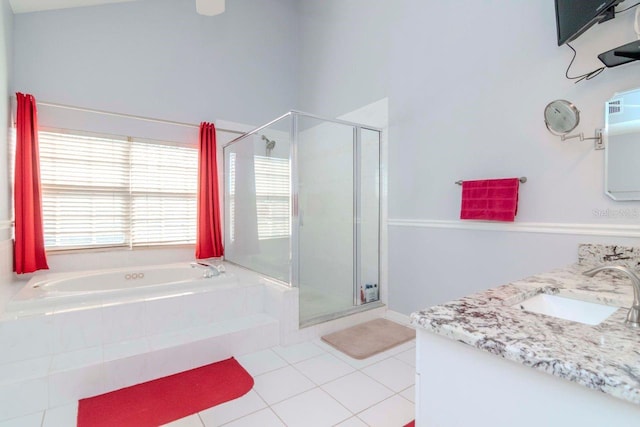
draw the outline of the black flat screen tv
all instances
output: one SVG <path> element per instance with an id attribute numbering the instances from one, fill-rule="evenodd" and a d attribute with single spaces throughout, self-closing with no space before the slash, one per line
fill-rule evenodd
<path id="1" fill-rule="evenodd" d="M 555 0 L 557 35 L 558 47 L 574 40 L 596 23 L 604 22 L 614 17 L 614 7 L 625 0 Z"/>

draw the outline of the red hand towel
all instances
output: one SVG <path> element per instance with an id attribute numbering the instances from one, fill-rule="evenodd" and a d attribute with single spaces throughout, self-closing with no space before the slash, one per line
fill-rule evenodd
<path id="1" fill-rule="evenodd" d="M 513 222 L 517 213 L 517 209 L 519 182 L 519 178 L 510 178 L 506 179 L 479 180 L 471 181 L 463 181 L 462 188 L 461 219 L 489 220 L 496 221 L 504 221 Z"/>

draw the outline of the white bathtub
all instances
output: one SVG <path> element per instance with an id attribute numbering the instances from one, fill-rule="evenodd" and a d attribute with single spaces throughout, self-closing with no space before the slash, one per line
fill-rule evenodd
<path id="1" fill-rule="evenodd" d="M 5 315 L 15 317 L 38 314 L 51 314 L 57 311 L 155 299 L 204 292 L 214 288 L 235 286 L 238 282 L 236 275 L 233 271 L 223 273 L 215 277 L 205 278 L 203 268 L 193 268 L 187 263 L 92 271 L 64 273 L 48 273 L 35 276 L 12 299 L 6 306 Z"/>

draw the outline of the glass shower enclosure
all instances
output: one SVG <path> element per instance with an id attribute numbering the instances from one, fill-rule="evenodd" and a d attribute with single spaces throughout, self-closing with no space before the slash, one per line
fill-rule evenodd
<path id="1" fill-rule="evenodd" d="M 380 305 L 380 153 L 381 131 L 377 128 L 339 120 L 327 119 L 306 113 L 292 111 L 238 138 L 224 146 L 224 239 L 226 260 L 278 280 L 299 290 L 299 321 L 301 326 L 307 326 Z"/>

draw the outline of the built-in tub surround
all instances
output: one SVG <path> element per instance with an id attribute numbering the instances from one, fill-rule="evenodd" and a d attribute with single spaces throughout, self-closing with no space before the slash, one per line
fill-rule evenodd
<path id="1" fill-rule="evenodd" d="M 274 346 L 280 343 L 279 298 L 283 298 L 288 289 L 266 282 L 261 276 L 232 265 L 225 265 L 227 272 L 217 277 L 204 279 L 202 270 L 192 268 L 187 264 L 110 271 L 55 274 L 40 274 L 11 300 L 0 320 L 0 421 L 69 403 L 76 400 L 201 366 L 220 360 Z M 163 278 L 165 283 L 158 283 L 153 276 Z M 79 290 L 84 284 L 91 291 Z"/>
<path id="2" fill-rule="evenodd" d="M 638 330 L 624 325 L 625 318 L 633 299 L 633 289 L 628 277 L 612 272 L 604 272 L 592 279 L 581 274 L 610 254 L 619 258 L 621 251 L 618 247 L 586 245 L 580 247 L 581 263 L 528 278 L 411 314 L 412 323 L 426 330 L 469 345 L 479 349 L 602 392 L 640 406 L 640 336 Z M 518 306 L 518 302 L 541 292 L 560 295 L 565 297 L 620 307 L 617 311 L 598 325 L 592 326 L 525 311 Z M 623 253 L 630 254 L 626 262 L 638 262 L 634 249 Z"/>

